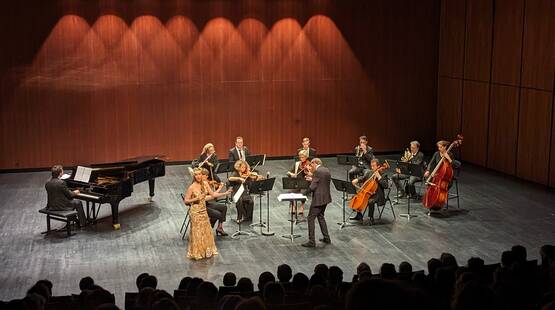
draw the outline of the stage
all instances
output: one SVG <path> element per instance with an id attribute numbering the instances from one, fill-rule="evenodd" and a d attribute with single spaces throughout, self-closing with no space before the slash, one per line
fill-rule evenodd
<path id="1" fill-rule="evenodd" d="M 166 166 L 166 176 L 156 179 L 156 194 L 152 203 L 147 200 L 147 182 L 135 186 L 132 196 L 123 200 L 120 207 L 121 231 L 112 230 L 109 206 L 103 206 L 100 217 L 106 217 L 93 226 L 89 226 L 67 239 L 62 231 L 46 237 L 40 233 L 46 229 L 46 216 L 37 212 L 47 204 L 44 184 L 49 178 L 51 172 L 0 174 L 0 267 L 0 300 L 7 300 L 23 297 L 27 289 L 38 280 L 46 278 L 54 282 L 53 295 L 66 295 L 78 292 L 78 281 L 85 276 L 92 276 L 96 283 L 114 293 L 118 305 L 123 306 L 124 292 L 136 291 L 135 278 L 139 273 L 148 272 L 158 277 L 158 287 L 172 293 L 183 276 L 197 276 L 220 285 L 224 272 L 233 271 L 239 277 L 250 277 L 256 285 L 260 273 L 267 270 L 274 272 L 279 264 L 290 263 L 294 272 L 303 272 L 310 275 L 316 263 L 336 265 L 344 270 L 344 279 L 349 282 L 359 262 L 367 262 L 376 274 L 384 261 L 398 264 L 403 261 L 411 262 L 415 271 L 425 269 L 427 260 L 444 252 L 453 253 L 462 266 L 471 256 L 480 256 L 487 264 L 498 262 L 503 251 L 516 244 L 527 247 L 529 259 L 538 258 L 539 246 L 555 241 L 555 193 L 544 187 L 521 181 L 480 168 L 463 164 L 459 182 L 460 196 L 460 209 L 452 200 L 449 210 L 438 216 L 428 216 L 419 202 L 412 203 L 411 213 L 417 216 L 408 220 L 398 215 L 406 212 L 406 204 L 395 205 L 396 220 L 394 220 L 388 204 L 379 223 L 372 226 L 353 226 L 340 230 L 338 224 L 342 219 L 341 194 L 332 189 L 333 204 L 325 211 L 332 242 L 329 246 L 319 242 L 316 249 L 308 249 L 300 246 L 307 240 L 307 222 L 295 225 L 295 232 L 302 235 L 293 241 L 280 237 L 289 233 L 288 204 L 278 202 L 277 197 L 282 192 L 281 179 L 292 164 L 292 160 L 271 160 L 258 170 L 265 175 L 268 170 L 271 177 L 277 177 L 274 189 L 270 194 L 270 227 L 275 236 L 261 236 L 259 228 L 254 229 L 255 235 L 238 238 L 216 237 L 219 254 L 216 258 L 200 261 L 191 261 L 186 258 L 187 240 L 182 240 L 179 231 L 186 212 L 179 195 L 190 184 L 191 179 L 184 165 Z M 337 165 L 335 158 L 324 158 L 324 164 L 330 168 L 333 178 L 346 179 L 347 167 Z M 230 204 L 224 228 L 230 235 L 238 228 L 234 221 L 237 209 Z M 259 205 L 256 197 L 254 219 L 258 219 Z M 322 236 L 316 224 L 316 239 Z M 53 222 L 55 228 L 63 225 L 58 222 Z M 247 225 L 243 224 L 245 230 L 252 231 Z"/>

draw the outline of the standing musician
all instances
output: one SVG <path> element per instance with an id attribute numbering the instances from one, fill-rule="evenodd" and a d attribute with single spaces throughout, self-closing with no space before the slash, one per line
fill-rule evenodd
<path id="1" fill-rule="evenodd" d="M 218 182 L 216 183 L 221 183 L 220 178 L 214 173 L 214 169 L 215 169 L 219 161 L 216 153 L 214 145 L 210 143 L 205 144 L 199 157 L 197 161 L 196 167 L 208 169 L 209 173 L 209 179 Z"/>
<path id="2" fill-rule="evenodd" d="M 367 207 L 363 212 L 357 212 L 356 216 L 349 219 L 351 220 L 363 221 L 363 213 L 368 209 L 368 215 L 372 224 L 374 221 L 374 211 L 376 202 L 380 206 L 385 204 L 385 199 L 386 199 L 384 190 L 389 187 L 387 175 L 379 173 L 380 163 L 378 159 L 372 159 L 370 166 L 371 169 L 366 171 L 363 176 L 356 178 L 351 181 L 353 185 L 362 184 L 368 180 L 373 177 L 377 180 L 378 185 L 377 190 L 373 196 L 369 198 L 368 202 Z"/>
<path id="3" fill-rule="evenodd" d="M 236 162 L 239 160 L 246 160 L 246 157 L 250 155 L 250 153 L 248 149 L 244 144 L 243 139 L 241 136 L 237 136 L 235 142 L 235 147 L 231 148 L 228 155 L 228 160 L 232 162 Z"/>
<path id="4" fill-rule="evenodd" d="M 223 230 L 223 223 L 226 219 L 227 207 L 225 204 L 216 202 L 216 198 L 221 196 L 220 192 L 224 186 L 224 184 L 220 183 L 215 186 L 215 190 L 213 190 L 210 183 L 215 181 L 209 181 L 209 170 L 202 168 L 202 181 L 207 193 L 207 197 L 205 202 L 208 215 L 210 222 L 212 228 L 217 221 L 218 225 L 216 229 L 216 234 L 218 235 L 225 236 L 229 235 Z M 231 193 L 231 188 L 224 193 L 226 195 Z"/>
<path id="5" fill-rule="evenodd" d="M 305 177 L 310 175 L 309 169 L 310 163 L 308 159 L 308 152 L 304 150 L 299 150 L 298 155 L 299 161 L 296 161 L 292 169 L 286 173 L 288 176 L 294 178 L 300 178 L 305 179 Z M 303 201 L 300 207 L 300 211 L 294 209 L 295 204 L 291 201 L 291 212 L 297 212 L 298 215 L 304 215 L 304 208 L 305 202 Z M 307 189 L 302 189 L 295 191 L 303 194 L 307 194 Z"/>
<path id="6" fill-rule="evenodd" d="M 421 178 L 414 176 L 409 176 L 404 174 L 400 174 L 399 168 L 396 168 L 396 174 L 392 175 L 392 179 L 397 189 L 399 198 L 404 197 L 408 194 L 409 198 L 416 196 L 416 191 L 414 186 L 415 182 L 421 180 Z M 420 165 L 424 165 L 424 154 L 420 150 L 420 143 L 416 140 L 410 142 L 410 149 L 411 150 L 407 149 L 401 159 L 402 162 L 407 162 L 413 164 Z M 408 177 L 408 181 L 406 185 L 406 193 L 400 181 L 407 179 Z"/>
<path id="7" fill-rule="evenodd" d="M 460 162 L 456 160 L 452 152 L 447 152 L 447 147 L 448 149 L 450 142 L 443 140 L 436 142 L 438 151 L 436 151 L 430 161 L 424 174 L 424 178 L 428 178 L 430 174 L 438 164 L 442 156 L 447 162 L 447 163 L 451 164 L 454 169 L 460 168 Z"/>
<path id="8" fill-rule="evenodd" d="M 244 187 L 244 191 L 242 195 L 239 199 L 236 204 L 237 212 L 237 218 L 236 222 L 240 223 L 244 221 L 252 221 L 254 203 L 253 199 L 250 195 L 249 190 L 249 184 L 253 181 L 257 180 L 262 177 L 254 172 L 251 172 L 249 164 L 244 160 L 238 160 L 234 165 L 235 170 L 232 175 L 228 179 L 229 183 L 233 185 L 233 193 L 236 193 L 240 186 L 243 185 Z"/>
<path id="9" fill-rule="evenodd" d="M 307 156 L 308 160 L 311 160 L 317 156 L 317 154 L 316 149 L 310 147 L 310 140 L 308 137 L 304 137 L 302 140 L 302 147 L 297 150 L 297 154 L 298 153 L 303 150 L 307 152 Z"/>
<path id="10" fill-rule="evenodd" d="M 373 150 L 368 144 L 368 140 L 366 136 L 359 136 L 359 144 L 355 148 L 355 155 L 358 159 L 357 165 L 352 167 L 349 171 L 349 179 L 351 180 L 355 179 L 359 175 L 364 175 L 368 169 L 370 164 L 371 160 L 374 159 Z"/>
<path id="11" fill-rule="evenodd" d="M 312 176 L 307 176 L 306 179 L 311 182 L 308 192 L 313 192 L 309 214 L 307 219 L 309 232 L 309 241 L 301 245 L 305 247 L 315 247 L 315 220 L 317 217 L 323 237 L 320 241 L 329 244 L 331 241 L 327 228 L 327 226 L 324 215 L 327 204 L 331 203 L 330 185 L 331 181 L 331 175 L 329 169 L 323 166 L 322 165 L 322 161 L 318 158 L 314 158 L 311 162 L 311 166 L 310 171 L 312 172 Z"/>

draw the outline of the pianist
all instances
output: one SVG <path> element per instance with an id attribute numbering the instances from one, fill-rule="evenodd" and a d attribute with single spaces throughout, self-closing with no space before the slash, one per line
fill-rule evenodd
<path id="1" fill-rule="evenodd" d="M 61 211 L 77 210 L 81 227 L 84 227 L 86 223 L 86 218 L 83 209 L 82 202 L 78 200 L 73 200 L 73 198 L 79 194 L 79 190 L 70 191 L 64 181 L 59 178 L 63 175 L 63 167 L 60 165 L 56 165 L 51 168 L 52 178 L 45 184 L 48 200 L 46 210 Z"/>

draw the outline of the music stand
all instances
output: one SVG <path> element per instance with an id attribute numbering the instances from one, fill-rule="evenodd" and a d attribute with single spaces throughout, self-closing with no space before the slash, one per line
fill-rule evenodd
<path id="1" fill-rule="evenodd" d="M 263 166 L 265 162 L 266 155 L 265 154 L 262 154 L 258 155 L 250 155 L 245 158 L 245 160 L 251 167 L 256 166 Z"/>
<path id="2" fill-rule="evenodd" d="M 286 194 L 281 194 L 277 197 L 279 201 L 283 201 L 292 202 L 296 204 L 299 201 L 304 202 L 308 199 L 305 195 L 296 193 L 290 193 Z M 301 236 L 293 233 L 293 219 L 294 221 L 292 214 L 291 215 L 291 221 L 290 234 L 288 235 L 282 235 L 283 239 L 284 238 L 290 239 L 293 242 L 295 238 L 297 238 Z"/>
<path id="3" fill-rule="evenodd" d="M 339 165 L 356 166 L 358 165 L 358 160 L 360 159 L 356 156 L 352 155 L 337 155 L 337 161 Z M 347 179 L 349 179 L 349 169 L 347 169 Z"/>
<path id="4" fill-rule="evenodd" d="M 244 231 L 241 230 L 241 225 L 242 221 L 239 221 L 238 226 L 238 230 L 230 236 L 234 239 L 238 238 L 238 236 L 243 235 L 251 236 L 252 234 L 250 232 Z M 235 203 L 236 203 L 242 198 L 239 198 Z M 248 191 L 248 188 L 243 189 L 246 191 Z"/>
<path id="5" fill-rule="evenodd" d="M 282 179 L 282 185 L 283 189 L 293 190 L 297 190 L 308 189 L 310 185 L 310 182 L 303 178 L 295 177 L 285 177 L 283 178 Z M 294 202 L 292 207 L 295 211 L 295 217 L 294 221 L 297 225 L 299 222 L 297 214 L 297 207 L 298 207 L 296 202 Z M 304 220 L 299 221 L 303 223 Z M 291 214 L 292 216 L 291 217 L 293 218 L 293 214 Z"/>
<path id="6" fill-rule="evenodd" d="M 408 177 L 404 184 L 406 185 L 411 176 L 422 178 L 424 173 L 424 169 L 422 165 L 414 164 L 407 162 L 397 161 L 396 164 L 400 171 L 398 174 L 408 175 Z M 402 217 L 406 217 L 409 221 L 411 217 L 415 217 L 418 215 L 411 215 L 410 210 L 411 201 L 410 196 L 407 200 L 407 213 L 399 214 Z"/>
<path id="7" fill-rule="evenodd" d="M 282 186 L 284 190 L 295 190 L 308 189 L 311 183 L 302 178 L 282 177 Z M 282 200 L 285 201 L 289 201 L 293 203 L 294 211 L 295 209 L 295 214 L 289 210 L 290 216 L 290 235 L 282 235 L 282 237 L 291 239 L 292 242 L 296 238 L 301 236 L 294 233 L 294 226 L 297 222 L 297 205 L 299 201 L 304 202 L 306 201 L 306 197 L 303 199 L 298 199 Z"/>
<path id="8" fill-rule="evenodd" d="M 340 225 L 340 229 L 342 229 L 347 226 L 355 226 L 354 224 L 346 222 L 346 201 L 350 199 L 347 198 L 347 194 L 352 194 L 352 195 L 356 194 L 356 189 L 352 183 L 350 182 L 332 178 L 332 182 L 337 190 L 341 192 L 342 192 L 342 197 L 343 221 L 336 224 Z"/>
<path id="9" fill-rule="evenodd" d="M 254 227 L 260 226 L 261 230 L 261 234 L 265 236 L 271 236 L 275 233 L 270 231 L 269 214 L 269 193 L 273 188 L 275 182 L 275 178 L 270 178 L 268 179 L 260 180 L 251 182 L 249 187 L 250 193 L 258 195 L 259 199 L 259 209 L 260 219 L 259 223 L 253 223 L 249 226 Z M 262 220 L 262 198 L 266 193 L 267 201 L 267 221 L 265 224 Z M 262 227 L 267 228 L 267 231 L 263 232 Z"/>
<path id="10" fill-rule="evenodd" d="M 216 171 L 213 173 L 217 174 L 226 173 L 226 179 L 230 178 L 229 177 L 229 172 L 235 171 L 234 166 L 235 162 L 223 161 L 219 163 L 218 163 L 214 171 Z M 225 201 L 226 207 L 228 203 L 230 203 L 229 197 L 226 197 Z M 226 182 L 226 188 L 228 188 L 228 182 Z"/>

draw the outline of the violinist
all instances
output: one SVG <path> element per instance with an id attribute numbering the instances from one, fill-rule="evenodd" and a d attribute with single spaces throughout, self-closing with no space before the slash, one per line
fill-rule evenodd
<path id="1" fill-rule="evenodd" d="M 448 148 L 450 143 L 448 141 L 442 140 L 436 143 L 438 151 L 436 151 L 430 161 L 424 174 L 424 178 L 428 178 L 430 174 L 438 164 L 442 157 L 448 163 L 455 169 L 459 168 L 461 164 L 456 160 L 452 152 L 447 152 L 447 148 Z"/>
<path id="2" fill-rule="evenodd" d="M 209 180 L 213 180 L 218 183 L 222 183 L 220 179 L 214 172 L 214 168 L 215 169 L 219 161 L 216 153 L 214 145 L 210 143 L 205 144 L 199 157 L 195 165 L 200 168 L 206 168 L 209 172 Z"/>
<path id="3" fill-rule="evenodd" d="M 414 176 L 409 176 L 404 174 L 400 174 L 399 168 L 396 168 L 396 174 L 392 175 L 392 179 L 397 189 L 399 198 L 404 197 L 408 194 L 408 198 L 416 196 L 416 191 L 414 185 L 417 181 L 421 180 L 421 178 Z M 420 150 L 420 143 L 417 141 L 411 141 L 410 144 L 410 150 L 405 151 L 405 154 L 401 157 L 401 161 L 411 163 L 411 164 L 422 165 L 424 164 L 424 154 Z M 408 179 L 408 181 L 406 184 L 406 193 L 400 181 Z"/>
<path id="4" fill-rule="evenodd" d="M 374 211 L 376 202 L 380 206 L 385 204 L 385 194 L 384 190 L 389 187 L 388 183 L 388 179 L 387 175 L 380 173 L 379 169 L 380 167 L 380 163 L 378 159 L 372 159 L 370 165 L 371 170 L 367 170 L 363 176 L 356 178 L 351 181 L 353 185 L 361 185 L 373 176 L 376 179 L 378 184 L 377 189 L 373 196 L 369 198 L 368 202 L 367 207 L 363 212 L 357 212 L 356 216 L 349 219 L 351 220 L 363 221 L 363 213 L 368 209 L 368 215 L 372 224 L 374 221 Z"/>
<path id="5" fill-rule="evenodd" d="M 310 162 L 308 159 L 308 152 L 304 150 L 300 150 L 298 154 L 299 161 L 296 161 L 291 170 L 287 172 L 287 176 L 294 178 L 301 178 L 303 179 L 311 174 L 309 171 L 310 166 Z M 295 204 L 291 201 L 291 212 L 294 212 L 301 216 L 304 215 L 304 210 L 305 202 L 303 201 L 300 207 L 300 211 L 294 209 Z M 292 192 L 302 193 L 306 195 L 307 191 L 306 189 L 301 189 Z"/>
<path id="6" fill-rule="evenodd" d="M 235 162 L 239 160 L 246 160 L 246 157 L 250 155 L 250 153 L 248 149 L 244 144 L 243 138 L 241 136 L 237 136 L 235 142 L 235 146 L 229 150 L 228 158 L 230 162 Z"/>
<path id="7" fill-rule="evenodd" d="M 235 161 L 234 168 L 235 170 L 232 174 L 228 179 L 229 183 L 233 185 L 233 193 L 236 193 L 240 186 L 243 185 L 244 187 L 244 191 L 242 195 L 239 199 L 236 204 L 237 212 L 237 219 L 236 221 L 238 224 L 244 221 L 252 221 L 254 203 L 253 199 L 250 195 L 249 190 L 249 184 L 253 181 L 260 177 L 254 173 L 250 171 L 250 166 L 246 161 L 242 160 Z"/>
<path id="8" fill-rule="evenodd" d="M 229 235 L 223 230 L 223 223 L 226 219 L 227 207 L 225 204 L 216 202 L 216 198 L 217 198 L 215 193 L 220 193 L 220 192 L 224 186 L 223 182 L 216 184 L 215 190 L 212 190 L 211 182 L 216 182 L 214 181 L 209 181 L 209 170 L 202 168 L 202 179 L 206 189 L 208 196 L 205 203 L 207 211 L 211 226 L 212 228 L 217 221 L 218 223 L 216 230 L 217 235 L 225 236 Z M 225 194 L 231 193 L 231 189 L 227 191 L 226 190 Z M 214 199 L 209 198 L 211 197 L 214 197 Z"/>
<path id="9" fill-rule="evenodd" d="M 316 157 L 316 149 L 310 147 L 310 140 L 308 137 L 304 137 L 302 140 L 302 147 L 297 150 L 297 153 L 304 150 L 305 151 L 307 152 L 307 157 L 309 161 Z"/>
<path id="10" fill-rule="evenodd" d="M 358 159 L 357 165 L 352 167 L 349 171 L 349 179 L 352 180 L 361 174 L 364 175 L 368 170 L 371 160 L 374 159 L 373 150 L 368 144 L 368 140 L 366 136 L 359 136 L 359 144 L 355 148 L 355 155 Z"/>

